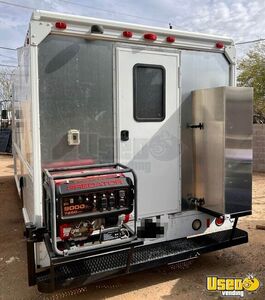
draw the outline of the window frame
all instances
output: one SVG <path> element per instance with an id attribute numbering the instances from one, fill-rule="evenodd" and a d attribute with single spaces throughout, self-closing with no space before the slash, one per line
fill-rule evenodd
<path id="1" fill-rule="evenodd" d="M 164 66 L 163 65 L 147 64 L 138 63 L 133 66 L 133 116 L 135 121 L 140 122 L 161 122 L 165 120 L 166 116 L 166 70 Z M 162 117 L 156 118 L 141 118 L 137 117 L 136 113 L 137 103 L 137 68 L 139 68 L 140 67 L 158 69 L 162 70 Z"/>

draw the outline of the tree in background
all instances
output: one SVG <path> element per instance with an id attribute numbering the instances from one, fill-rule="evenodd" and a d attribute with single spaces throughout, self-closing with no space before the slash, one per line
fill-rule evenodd
<path id="1" fill-rule="evenodd" d="M 238 80 L 238 86 L 254 87 L 254 92 L 253 123 L 265 123 L 265 43 L 260 43 L 257 45 L 247 53 L 246 57 L 239 61 L 238 67 L 239 73 L 237 80 Z"/>
<path id="2" fill-rule="evenodd" d="M 10 98 L 12 94 L 12 83 L 11 81 L 13 72 L 12 69 L 6 68 L 1 68 L 0 71 L 0 101 L 10 101 Z"/>
<path id="3" fill-rule="evenodd" d="M 2 122 L 7 122 L 3 119 L 2 121 L 2 118 L 8 117 L 9 120 L 11 108 L 12 87 L 12 76 L 13 72 L 12 69 L 8 68 L 1 68 L 0 71 L 0 113 L 1 127 L 3 126 Z M 9 123 L 5 124 L 8 125 L 8 124 Z"/>

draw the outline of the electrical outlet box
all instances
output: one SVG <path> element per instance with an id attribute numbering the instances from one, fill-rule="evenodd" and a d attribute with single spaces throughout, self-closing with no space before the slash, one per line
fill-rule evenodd
<path id="1" fill-rule="evenodd" d="M 75 129 L 70 129 L 68 132 L 68 145 L 72 146 L 73 145 L 80 145 L 80 131 Z"/>

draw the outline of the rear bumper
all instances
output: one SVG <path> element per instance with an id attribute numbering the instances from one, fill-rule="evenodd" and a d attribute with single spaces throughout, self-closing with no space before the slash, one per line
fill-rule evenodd
<path id="1" fill-rule="evenodd" d="M 130 273 L 163 265 L 170 263 L 181 261 L 194 258 L 201 254 L 241 244 L 248 242 L 248 233 L 239 229 L 234 229 L 186 239 L 180 239 L 151 245 L 133 246 L 116 251 L 81 257 L 82 258 L 69 257 L 65 260 L 61 258 L 50 256 L 51 266 L 48 270 L 36 274 L 36 281 L 39 291 L 44 292 L 52 292 L 58 289 L 83 286 L 89 283 L 124 274 Z"/>

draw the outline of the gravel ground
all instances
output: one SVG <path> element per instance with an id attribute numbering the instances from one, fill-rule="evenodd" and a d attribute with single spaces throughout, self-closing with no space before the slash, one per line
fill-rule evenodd
<path id="1" fill-rule="evenodd" d="M 166 300 L 173 299 L 223 299 L 220 294 L 207 292 L 205 287 L 206 275 L 233 276 L 245 277 L 249 273 L 254 273 L 265 285 L 265 230 L 255 230 L 256 224 L 265 225 L 265 174 L 255 174 L 253 181 L 253 215 L 239 219 L 238 227 L 249 231 L 249 243 L 203 255 L 189 264 L 172 267 L 157 268 L 90 285 L 86 287 L 47 295 L 39 293 L 35 287 L 27 287 L 26 245 L 23 236 L 23 225 L 21 211 L 21 203 L 17 195 L 15 184 L 12 174 L 13 170 L 13 162 L 11 156 L 0 156 L 0 242 L 0 299 L 48 299 L 117 299 L 162 299 Z M 262 286 L 256 294 L 248 297 L 250 299 L 265 299 L 265 290 Z"/>

